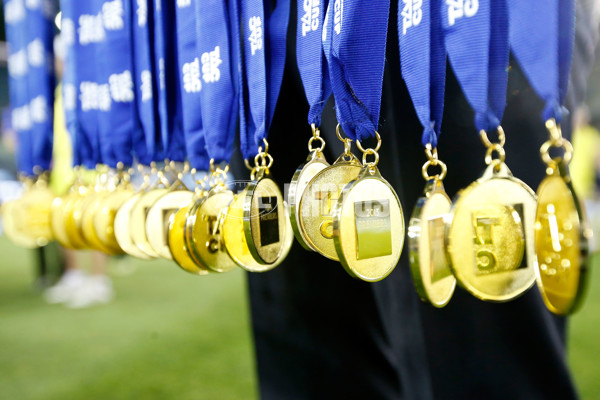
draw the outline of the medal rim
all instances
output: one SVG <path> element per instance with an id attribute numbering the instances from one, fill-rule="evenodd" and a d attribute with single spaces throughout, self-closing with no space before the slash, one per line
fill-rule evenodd
<path id="1" fill-rule="evenodd" d="M 115 221 L 113 221 L 113 226 L 117 242 L 126 254 L 144 260 L 154 259 L 140 250 L 133 240 L 130 230 L 130 217 L 131 211 L 135 204 L 145 192 L 137 192 L 119 207 L 115 216 Z M 116 232 L 120 232 L 120 229 L 117 229 L 116 222 L 119 215 L 123 216 L 120 218 L 125 218 L 122 229 L 126 229 L 126 232 L 122 236 L 121 234 L 117 235 Z M 125 247 L 118 237 L 129 237 L 129 243 L 125 243 Z M 125 210 L 126 205 L 129 209 L 125 214 Z M 128 206 L 128 202 L 132 202 L 131 206 Z"/>

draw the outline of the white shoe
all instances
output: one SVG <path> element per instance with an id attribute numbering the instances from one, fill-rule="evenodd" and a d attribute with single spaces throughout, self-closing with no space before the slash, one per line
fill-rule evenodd
<path id="1" fill-rule="evenodd" d="M 48 303 L 53 304 L 63 303 L 69 300 L 71 296 L 79 287 L 83 285 L 87 275 L 82 270 L 68 270 L 55 285 L 45 290 L 44 297 Z"/>
<path id="2" fill-rule="evenodd" d="M 108 303 L 113 299 L 114 295 L 112 281 L 108 277 L 100 275 L 94 275 L 86 278 L 84 284 L 78 288 L 66 302 L 66 306 L 70 308 L 85 308 L 94 305 Z"/>

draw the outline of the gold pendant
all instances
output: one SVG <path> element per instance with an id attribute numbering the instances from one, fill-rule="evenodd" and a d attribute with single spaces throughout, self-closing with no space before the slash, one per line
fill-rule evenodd
<path id="1" fill-rule="evenodd" d="M 444 234 L 445 226 L 444 218 L 451 209 L 451 201 L 446 193 L 441 179 L 435 178 L 429 180 L 426 184 L 423 197 L 419 198 L 413 211 L 408 230 L 409 250 L 409 257 L 413 279 L 418 294 L 422 300 L 430 303 L 436 307 L 444 307 L 450 300 L 456 287 L 456 280 L 452 274 L 446 254 Z"/>
<path id="2" fill-rule="evenodd" d="M 376 167 L 371 165 L 365 165 L 360 171 L 357 177 L 344 186 L 333 211 L 333 241 L 341 264 L 350 275 L 369 282 L 375 282 L 383 279 L 392 272 L 399 260 L 403 247 L 405 231 L 405 225 L 400 202 L 394 190 L 380 174 Z"/>
<path id="3" fill-rule="evenodd" d="M 83 222 L 84 214 L 89 204 L 93 203 L 96 198 L 97 192 L 89 190 L 82 186 L 79 190 L 75 190 L 68 194 L 64 205 L 63 216 L 63 222 L 68 239 L 74 249 L 85 249 L 90 247 L 95 248 L 94 243 L 86 236 L 87 232 L 84 227 Z M 93 229 L 93 222 L 89 221 L 88 229 Z"/>
<path id="4" fill-rule="evenodd" d="M 188 213 L 195 202 L 193 195 L 189 203 L 178 210 L 169 217 L 168 244 L 173 259 L 179 267 L 188 272 L 199 275 L 206 275 L 212 271 L 205 266 L 199 263 L 195 259 L 191 257 L 185 236 L 185 226 Z M 197 197 L 202 198 L 205 196 L 203 192 Z"/>
<path id="5" fill-rule="evenodd" d="M 482 177 L 460 192 L 455 200 L 451 210 L 451 219 L 446 226 L 446 243 L 452 270 L 458 282 L 473 295 L 482 300 L 501 302 L 512 300 L 527 291 L 534 284 L 536 259 L 534 243 L 534 227 L 536 203 L 535 193 L 524 183 L 513 176 L 503 161 L 503 151 L 499 151 L 502 156 L 501 161 L 487 159 L 489 165 Z"/>
<path id="6" fill-rule="evenodd" d="M 135 243 L 134 243 L 130 229 L 130 222 L 131 212 L 134 206 L 143 194 L 143 192 L 139 192 L 130 197 L 117 211 L 114 220 L 114 230 L 115 238 L 120 248 L 127 254 L 141 259 L 148 260 L 154 258 L 143 252 Z"/>
<path id="7" fill-rule="evenodd" d="M 26 234 L 26 228 L 24 223 L 25 219 L 25 211 L 21 204 L 19 203 L 20 199 L 5 202 L 1 205 L 2 217 L 2 221 L 4 232 L 11 242 L 21 247 L 31 249 L 39 247 L 36 240 L 31 236 Z"/>
<path id="8" fill-rule="evenodd" d="M 168 245 L 169 223 L 170 218 L 177 210 L 190 204 L 194 193 L 186 189 L 177 191 L 175 185 L 165 194 L 156 200 L 150 208 L 147 214 L 145 226 L 146 234 L 149 243 L 155 252 L 162 258 L 172 260 L 172 255 Z M 183 183 L 178 186 L 183 188 Z"/>
<path id="9" fill-rule="evenodd" d="M 25 223 L 26 229 L 25 233 L 31 237 L 36 243 L 40 247 L 47 245 L 53 238 L 52 231 L 50 225 L 50 215 L 51 207 L 54 196 L 52 192 L 48 187 L 45 178 L 39 177 L 31 186 L 19 201 L 25 212 Z"/>
<path id="10" fill-rule="evenodd" d="M 221 183 L 216 186 L 211 190 L 206 198 L 196 201 L 190 208 L 186 216 L 185 229 L 185 236 L 187 243 L 189 253 L 197 264 L 204 265 L 214 272 L 226 272 L 236 267 L 236 264 L 227 253 L 223 240 L 222 231 L 222 225 L 224 218 L 224 211 L 233 199 L 233 193 L 229 190 Z"/>
<path id="11" fill-rule="evenodd" d="M 114 254 L 124 253 L 124 250 L 120 247 L 115 235 L 115 230 L 114 225 L 116 214 L 119 208 L 134 195 L 133 191 L 127 188 L 118 188 L 116 190 L 108 194 L 100 203 L 99 208 L 94 217 L 94 230 L 100 242 L 107 248 L 111 250 Z"/>
<path id="12" fill-rule="evenodd" d="M 101 240 L 97 231 L 95 221 L 97 216 L 101 211 L 104 200 L 108 198 L 111 193 L 106 190 L 101 189 L 87 198 L 85 202 L 81 204 L 81 222 L 80 227 L 83 237 L 90 247 L 106 254 L 113 255 L 121 254 L 123 251 L 119 247 L 115 248 L 110 248 Z"/>
<path id="13" fill-rule="evenodd" d="M 63 213 L 67 198 L 65 194 L 65 196 L 56 197 L 53 201 L 51 206 L 50 219 L 50 225 L 52 232 L 53 236 L 58 243 L 64 247 L 70 249 L 74 248 L 70 241 L 66 232 L 64 221 L 64 217 Z M 4 223 L 7 224 L 6 220 L 3 216 Z"/>
<path id="14" fill-rule="evenodd" d="M 150 208 L 157 200 L 168 192 L 168 189 L 164 188 L 155 188 L 141 194 L 141 195 L 131 209 L 129 217 L 129 231 L 134 244 L 146 255 L 151 258 L 158 258 L 159 255 L 150 244 L 146 232 L 146 217 Z"/>

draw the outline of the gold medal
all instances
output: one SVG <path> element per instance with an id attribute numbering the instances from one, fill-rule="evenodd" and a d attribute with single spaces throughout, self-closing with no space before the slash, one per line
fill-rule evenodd
<path id="1" fill-rule="evenodd" d="M 359 174 L 362 166 L 360 162 L 350 150 L 351 140 L 341 138 L 338 125 L 337 130 L 338 138 L 345 143 L 345 152 L 330 166 L 325 168 L 316 174 L 305 189 L 299 202 L 300 212 L 300 218 L 298 226 L 302 236 L 306 241 L 307 245 L 324 256 L 333 260 L 339 260 L 333 240 L 333 209 L 345 185 L 356 178 Z"/>
<path id="2" fill-rule="evenodd" d="M 437 151 L 428 148 L 427 153 L 430 158 L 423 167 L 423 175 L 427 181 L 423 197 L 419 198 L 413 211 L 408 230 L 409 248 L 409 257 L 413 279 L 418 294 L 422 300 L 430 303 L 436 307 L 444 307 L 450 300 L 456 287 L 456 280 L 452 274 L 446 255 L 444 234 L 445 226 L 444 218 L 451 209 L 451 201 L 446 193 L 442 182 L 446 174 L 446 167 L 444 163 L 437 159 Z M 426 169 L 430 166 L 439 165 L 442 170 L 441 174 L 430 177 Z"/>
<path id="3" fill-rule="evenodd" d="M 83 228 L 83 220 L 84 208 L 94 200 L 96 192 L 88 189 L 83 185 L 67 194 L 64 204 L 63 215 L 63 222 L 68 239 L 73 249 L 84 249 L 90 247 L 94 247 L 85 235 Z"/>
<path id="4" fill-rule="evenodd" d="M 25 234 L 31 236 L 39 247 L 47 245 L 53 238 L 52 231 L 50 225 L 50 214 L 52 203 L 55 197 L 48 187 L 46 177 L 42 174 L 30 187 L 19 201 L 25 212 L 25 218 L 24 222 L 26 227 Z"/>
<path id="5" fill-rule="evenodd" d="M 488 148 L 486 159 L 488 167 L 482 177 L 458 193 L 451 210 L 451 220 L 446 226 L 446 243 L 452 270 L 458 282 L 467 290 L 479 299 L 498 302 L 508 301 L 520 296 L 534 284 L 536 259 L 534 241 L 534 228 L 536 204 L 536 195 L 525 183 L 514 177 L 504 162 L 504 134 L 499 126 L 498 131 L 500 142 L 492 145 L 483 131 L 481 135 Z M 500 158 L 492 159 L 493 152 L 497 152 Z"/>
<path id="6" fill-rule="evenodd" d="M 132 190 L 128 188 L 117 188 L 115 191 L 107 195 L 101 202 L 99 208 L 94 217 L 94 230 L 101 243 L 115 253 L 123 253 L 124 251 L 119 245 L 115 235 L 114 224 L 117 211 L 123 204 L 133 196 Z"/>
<path id="7" fill-rule="evenodd" d="M 377 151 L 381 144 L 380 135 L 375 131 L 378 142 L 376 149 L 363 149 L 358 140 L 357 145 L 363 153 L 363 166 L 357 177 L 344 186 L 333 211 L 333 241 L 340 261 L 345 270 L 351 275 L 365 281 L 372 282 L 381 280 L 391 273 L 397 264 L 401 254 L 404 242 L 405 228 L 401 205 L 395 191 L 380 174 L 377 168 L 378 158 Z M 376 159 L 372 162 L 367 162 L 367 155 L 374 155 Z"/>
<path id="8" fill-rule="evenodd" d="M 39 247 L 37 241 L 31 236 L 26 234 L 26 228 L 24 223 L 25 219 L 25 211 L 19 202 L 21 200 L 17 199 L 18 200 L 11 200 L 1 205 L 3 229 L 5 234 L 11 242 L 21 247 L 31 249 Z"/>
<path id="9" fill-rule="evenodd" d="M 571 145 L 562 135 L 555 121 L 551 119 L 545 123 L 552 137 L 541 148 L 542 158 L 547 166 L 547 175 L 539 186 L 535 228 L 535 245 L 538 258 L 537 283 L 545 303 L 549 310 L 558 315 L 565 315 L 574 312 L 580 303 L 584 290 L 587 268 L 586 261 L 590 231 L 585 229 L 584 212 L 573 189 L 567 169 L 573 150 Z M 552 160 L 548 153 L 551 147 L 562 147 L 565 151 L 564 156 Z"/>
<path id="10" fill-rule="evenodd" d="M 329 166 L 322 152 L 325 146 L 325 141 L 321 138 L 319 129 L 312 123 L 313 136 L 309 139 L 308 147 L 310 153 L 306 162 L 298 167 L 293 176 L 289 186 L 288 194 L 288 198 L 290 209 L 291 224 L 295 236 L 299 243 L 307 250 L 314 251 L 307 243 L 300 227 L 300 209 L 299 202 L 306 188 L 311 180 L 321 171 Z M 316 140 L 320 142 L 320 146 L 316 148 L 312 148 L 312 143 Z"/>
<path id="11" fill-rule="evenodd" d="M 206 198 L 198 200 L 191 206 L 186 216 L 185 229 L 185 239 L 189 254 L 196 263 L 207 267 L 214 272 L 226 272 L 236 267 L 236 263 L 231 258 L 225 248 L 222 233 L 222 226 L 226 209 L 233 199 L 233 192 L 227 189 L 225 185 L 228 167 L 213 169 L 211 164 L 212 175 L 216 182 Z"/>
<path id="12" fill-rule="evenodd" d="M 50 225 L 52 232 L 53 236 L 57 242 L 66 248 L 73 249 L 74 247 L 70 242 L 65 228 L 63 212 L 67 197 L 65 196 L 61 196 L 55 198 L 52 203 L 51 207 L 50 216 Z"/>
<path id="13" fill-rule="evenodd" d="M 154 258 L 158 258 L 159 256 L 150 244 L 146 232 L 146 217 L 150 208 L 158 199 L 168 192 L 168 189 L 164 188 L 155 188 L 141 194 L 136 203 L 132 206 L 129 217 L 129 231 L 133 240 L 133 243 L 144 253 L 149 257 Z"/>

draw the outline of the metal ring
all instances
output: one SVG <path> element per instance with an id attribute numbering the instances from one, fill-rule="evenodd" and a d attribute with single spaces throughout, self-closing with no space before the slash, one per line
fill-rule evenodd
<path id="1" fill-rule="evenodd" d="M 254 161 L 255 163 L 255 168 L 263 168 L 270 169 L 273 164 L 273 158 L 269 153 L 263 152 L 259 152 L 255 157 Z M 268 164 L 267 162 L 268 159 Z"/>
<path id="2" fill-rule="evenodd" d="M 381 139 L 380 134 L 376 131 L 375 130 L 375 135 L 377 140 L 377 144 L 375 148 L 374 147 L 374 151 L 378 152 L 381 146 Z M 358 147 L 360 151 L 364 153 L 366 151 L 362 146 L 361 142 L 357 138 L 356 142 Z"/>
<path id="3" fill-rule="evenodd" d="M 429 160 L 434 161 L 434 160 L 437 161 L 438 159 L 438 154 L 437 147 L 436 147 L 432 149 L 431 143 L 430 145 L 429 142 L 426 146 L 425 150 L 426 156 L 427 156 Z M 436 165 L 438 164 L 433 164 Z"/>
<path id="4" fill-rule="evenodd" d="M 265 137 L 264 139 L 263 137 L 262 141 L 263 141 L 265 146 L 264 153 L 268 153 L 269 147 L 269 145 Z"/>
<path id="5" fill-rule="evenodd" d="M 447 167 L 445 163 L 440 160 L 434 159 L 436 160 L 429 160 L 423 165 L 422 170 L 422 175 L 426 181 L 429 181 L 430 179 L 443 180 L 447 173 Z M 441 172 L 432 176 L 429 175 L 428 170 L 429 166 L 438 166 L 441 168 Z"/>
<path id="6" fill-rule="evenodd" d="M 491 145 L 493 146 L 488 147 L 487 152 L 486 150 L 485 161 L 487 165 L 489 165 L 493 163 L 497 166 L 500 164 L 504 163 L 506 154 L 504 149 L 500 143 L 495 143 Z M 494 152 L 498 152 L 498 158 L 494 159 L 492 156 Z"/>
<path id="7" fill-rule="evenodd" d="M 311 127 L 313 137 L 319 137 L 320 135 L 320 128 L 315 125 L 317 124 L 313 123 L 312 122 Z"/>
<path id="8" fill-rule="evenodd" d="M 496 130 L 497 132 L 498 138 L 498 142 L 494 143 L 492 143 L 489 139 L 485 130 L 480 130 L 480 137 L 484 145 L 489 148 L 496 144 L 499 144 L 500 146 L 504 146 L 506 137 L 505 138 L 505 133 L 502 127 L 499 125 Z"/>
<path id="9" fill-rule="evenodd" d="M 336 127 L 336 135 L 339 140 L 343 142 L 350 141 L 348 142 L 352 142 L 352 139 L 348 138 L 342 138 L 340 131 L 341 125 L 338 123 Z"/>
<path id="10" fill-rule="evenodd" d="M 309 153 L 310 152 L 321 152 L 324 150 L 325 146 L 325 140 L 321 137 L 317 135 L 318 136 L 313 136 L 309 139 L 308 144 Z M 319 141 L 321 145 L 317 148 L 313 148 L 311 144 L 315 141 Z"/>
<path id="11" fill-rule="evenodd" d="M 562 157 L 557 157 L 563 160 L 566 165 L 567 165 L 571 162 L 573 154 L 573 146 L 568 140 L 560 138 L 562 139 L 555 141 L 551 140 L 553 139 L 547 141 L 541 146 L 540 151 L 541 156 L 543 161 L 548 165 L 554 162 L 550 156 L 549 151 L 551 147 L 560 148 L 564 150 Z"/>
<path id="12" fill-rule="evenodd" d="M 545 125 L 550 135 L 550 140 L 556 142 L 562 139 L 562 132 L 561 127 L 556 121 L 554 118 L 549 118 L 545 123 Z"/>
<path id="13" fill-rule="evenodd" d="M 374 167 L 376 167 L 379 161 L 379 156 L 376 150 L 371 148 L 367 148 L 363 153 L 362 161 L 363 165 L 373 168 Z M 375 159 L 371 162 L 367 162 L 367 156 L 369 155 L 374 155 Z"/>

